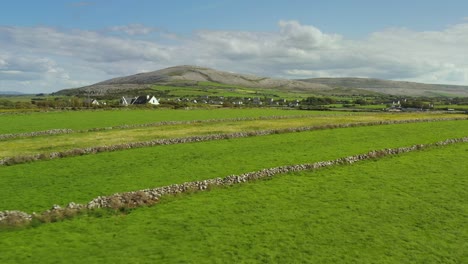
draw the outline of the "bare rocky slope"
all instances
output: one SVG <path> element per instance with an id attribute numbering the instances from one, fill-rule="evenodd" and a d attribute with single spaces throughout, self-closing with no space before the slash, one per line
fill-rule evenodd
<path id="1" fill-rule="evenodd" d="M 303 82 L 294 80 L 278 79 L 220 71 L 208 68 L 195 66 L 188 66 L 177 66 L 155 71 L 143 73 L 122 77 L 115 78 L 84 87 L 59 91 L 58 94 L 70 94 L 70 92 L 85 93 L 90 90 L 95 94 L 101 95 L 135 89 L 143 89 L 153 84 L 186 86 L 195 85 L 199 82 L 213 82 L 228 85 L 255 88 L 278 89 L 316 92 L 331 89 L 329 86 L 320 84 Z"/>
<path id="2" fill-rule="evenodd" d="M 387 94 L 395 95 L 418 96 L 426 96 L 430 97 L 439 96 L 468 96 L 468 86 L 447 85 L 441 84 L 428 84 L 412 82 L 384 80 L 368 78 L 314 78 L 310 79 L 303 79 L 299 81 L 325 85 L 332 87 L 349 89 L 358 88 L 370 91 Z"/>
<path id="3" fill-rule="evenodd" d="M 293 80 L 266 78 L 268 77 L 260 77 L 252 75 L 240 74 L 216 70 L 208 68 L 193 66 L 176 66 L 160 70 L 128 76 L 116 78 L 95 84 L 96 85 L 134 84 L 174 83 L 175 82 L 187 83 L 196 82 L 204 82 L 206 81 L 219 83 L 236 86 L 266 88 L 276 88 L 280 87 L 291 88 L 320 89 L 330 89 L 327 85 L 317 84 Z"/>
<path id="4" fill-rule="evenodd" d="M 227 85 L 256 88 L 282 90 L 282 91 L 318 94 L 358 94 L 376 93 L 406 96 L 468 96 L 468 86 L 442 85 L 395 81 L 361 78 L 318 78 L 297 80 L 279 79 L 227 72 L 203 67 L 183 65 L 185 66 L 177 66 L 155 71 L 115 78 L 80 88 L 61 90 L 57 94 L 67 95 L 91 93 L 95 95 L 104 95 L 124 93 L 128 91 L 147 89 L 154 84 L 162 85 L 185 86 L 194 86 L 199 82 L 212 82 Z"/>

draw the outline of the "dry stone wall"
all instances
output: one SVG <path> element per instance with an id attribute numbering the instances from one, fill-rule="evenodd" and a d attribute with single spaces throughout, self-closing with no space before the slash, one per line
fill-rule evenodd
<path id="1" fill-rule="evenodd" d="M 328 161 L 276 167 L 237 175 L 232 175 L 222 178 L 218 178 L 189 182 L 154 188 L 122 193 L 118 193 L 108 196 L 100 196 L 95 198 L 86 204 L 78 204 L 71 202 L 65 208 L 55 205 L 50 209 L 40 214 L 29 214 L 19 211 L 6 211 L 0 212 L 0 224 L 23 224 L 28 223 L 34 218 L 46 221 L 56 221 L 73 215 L 86 210 L 91 210 L 99 208 L 110 208 L 114 209 L 131 208 L 153 204 L 158 202 L 160 198 L 164 196 L 175 195 L 189 192 L 206 191 L 213 187 L 217 187 L 228 186 L 274 176 L 280 174 L 310 170 L 320 169 L 320 168 L 345 164 L 351 164 L 363 160 L 371 159 L 400 154 L 432 147 L 438 147 L 452 144 L 468 142 L 468 137 L 463 138 L 449 139 L 432 144 L 420 144 L 407 147 L 403 147 L 390 149 L 375 150 L 364 154 L 355 155 Z"/>
<path id="2" fill-rule="evenodd" d="M 14 139 L 17 138 L 34 137 L 39 136 L 50 135 L 67 134 L 74 133 L 76 132 L 71 129 L 53 129 L 49 130 L 24 133 L 10 134 L 1 134 L 0 136 L 0 140 Z"/>

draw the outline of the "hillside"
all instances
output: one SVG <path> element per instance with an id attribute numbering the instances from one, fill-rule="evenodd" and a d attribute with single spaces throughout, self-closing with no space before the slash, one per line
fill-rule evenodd
<path id="1" fill-rule="evenodd" d="M 0 95 L 23 95 L 23 93 L 15 91 L 0 91 Z"/>
<path id="2" fill-rule="evenodd" d="M 172 67 L 156 71 L 115 78 L 80 88 L 60 90 L 56 95 L 82 95 L 90 93 L 95 96 L 112 95 L 124 95 L 133 93 L 150 92 L 154 90 L 154 85 L 166 86 L 168 91 L 174 87 L 185 87 L 189 89 L 202 89 L 206 92 L 220 86 L 226 88 L 249 88 L 250 92 L 265 96 L 283 94 L 299 94 L 303 97 L 315 94 L 330 95 L 361 95 L 384 94 L 406 96 L 468 96 L 468 86 L 464 86 L 433 84 L 427 84 L 411 82 L 383 80 L 366 78 L 317 78 L 297 80 L 279 79 L 227 72 L 203 67 L 185 65 Z"/>
<path id="3" fill-rule="evenodd" d="M 326 85 L 331 87 L 349 89 L 354 89 L 358 88 L 385 94 L 397 95 L 420 96 L 427 96 L 431 97 L 436 96 L 468 96 L 468 86 L 447 85 L 439 84 L 428 84 L 412 82 L 384 80 L 368 78 L 312 78 L 310 79 L 306 79 L 298 80 L 310 83 Z"/>
<path id="4" fill-rule="evenodd" d="M 233 73 L 195 66 L 176 66 L 160 70 L 115 78 L 84 87 L 59 91 L 58 94 L 85 93 L 89 90 L 98 95 L 117 93 L 124 91 L 145 89 L 154 84 L 162 85 L 183 86 L 195 86 L 200 82 L 211 82 L 236 87 L 260 88 L 265 89 L 278 89 L 286 91 L 317 92 L 332 89 L 326 85 L 304 82 L 293 80 L 268 78 L 251 75 Z"/>

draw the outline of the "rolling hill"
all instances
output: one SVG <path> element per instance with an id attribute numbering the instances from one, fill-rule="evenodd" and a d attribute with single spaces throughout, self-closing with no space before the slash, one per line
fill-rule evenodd
<path id="1" fill-rule="evenodd" d="M 115 78 L 84 87 L 73 89 L 60 90 L 57 94 L 82 94 L 91 91 L 96 95 L 117 94 L 134 90 L 141 90 L 146 89 L 153 85 L 183 86 L 184 87 L 196 86 L 201 82 L 208 82 L 227 86 L 252 88 L 271 89 L 278 89 L 286 91 L 307 91 L 313 93 L 331 89 L 329 86 L 325 85 L 292 80 L 267 78 L 250 75 L 233 73 L 195 66 L 176 66 L 156 71 L 143 73 L 122 77 Z"/>
<path id="2" fill-rule="evenodd" d="M 331 87 L 349 89 L 355 89 L 357 88 L 380 93 L 395 95 L 418 96 L 426 96 L 430 97 L 439 96 L 468 96 L 468 86 L 447 85 L 441 84 L 429 84 L 413 82 L 384 80 L 368 78 L 312 78 L 310 79 L 302 79 L 301 81 L 310 83 L 326 85 Z"/>
<path id="3" fill-rule="evenodd" d="M 307 95 L 319 94 L 324 95 L 345 95 L 356 94 L 360 95 L 381 94 L 408 96 L 468 96 L 468 86 L 429 84 L 361 78 L 318 78 L 295 80 L 281 79 L 234 73 L 202 67 L 185 65 L 172 67 L 160 70 L 115 78 L 80 88 L 60 90 L 56 95 L 82 95 L 90 93 L 96 96 L 111 95 L 120 95 L 151 90 L 154 85 L 173 87 L 182 87 L 200 89 L 200 84 L 209 83 L 202 88 L 206 90 L 218 86 L 222 86 L 226 88 L 246 88 L 261 91 L 261 94 L 274 94 L 283 93 Z"/>
<path id="4" fill-rule="evenodd" d="M 23 93 L 16 91 L 0 91 L 0 95 L 23 95 Z"/>

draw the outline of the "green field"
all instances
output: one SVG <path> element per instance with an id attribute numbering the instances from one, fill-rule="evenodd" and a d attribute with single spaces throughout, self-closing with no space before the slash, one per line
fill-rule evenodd
<path id="1" fill-rule="evenodd" d="M 386 158 L 376 161 L 365 161 L 352 165 L 329 168 L 316 171 L 281 175 L 271 179 L 200 193 L 165 199 L 162 203 L 152 207 L 133 210 L 130 214 L 84 216 L 62 222 L 43 225 L 33 228 L 0 231 L 0 262 L 5 263 L 41 263 L 45 262 L 90 263 L 110 262 L 115 263 L 227 263 L 292 263 L 463 263 L 468 260 L 467 247 L 468 191 L 467 167 L 465 161 L 468 148 L 466 143 Z"/>
<path id="2" fill-rule="evenodd" d="M 451 104 L 449 105 L 435 105 L 434 107 L 437 109 L 452 109 L 460 111 L 468 111 L 468 105 L 464 104 L 456 105 L 458 104 Z"/>
<path id="3" fill-rule="evenodd" d="M 280 119 L 246 120 L 211 120 L 211 122 L 189 123 L 159 126 L 140 127 L 128 129 L 116 129 L 100 131 L 90 131 L 79 133 L 41 136 L 11 139 L 0 141 L 0 158 L 68 150 L 78 148 L 109 145 L 113 145 L 125 143 L 146 141 L 158 139 L 186 137 L 196 135 L 222 134 L 270 129 L 276 130 L 290 128 L 320 126 L 341 124 L 375 122 L 380 121 L 453 118 L 464 118 L 466 115 L 421 113 L 415 114 L 401 114 L 397 115 L 388 113 L 336 114 L 318 114 L 319 112 L 303 112 L 310 115 L 292 116 L 284 116 Z M 76 125 L 74 124 L 63 124 L 70 126 Z"/>
<path id="4" fill-rule="evenodd" d="M 23 227 L 0 227 L 0 263 L 278 263 L 468 263 L 468 190 L 467 142 L 453 145 L 433 147 L 405 154 L 298 173 L 280 174 L 270 179 L 164 198 L 154 206 L 119 211 L 105 210 L 88 211 L 71 219 L 50 223 L 37 223 Z M 39 161 L 0 167 L 0 210 L 19 210 L 30 213 L 43 212 L 56 204 L 64 206 L 71 202 L 85 204 L 96 197 L 192 181 L 222 177 L 281 166 L 331 160 L 381 149 L 433 143 L 452 138 L 468 137 L 468 122 L 459 120 L 337 128 L 148 147 Z M 428 113 L 360 113 L 297 111 L 273 109 L 217 109 L 213 110 L 133 110 L 21 113 L 0 115 L 0 134 L 32 132 L 58 128 L 68 128 L 82 132 L 69 134 L 34 136 L 0 140 L 0 157 L 64 150 L 79 147 L 198 135 L 391 120 L 463 118 L 467 115 Z M 186 121 L 211 120 L 202 122 L 131 128 L 119 128 L 114 126 L 145 124 L 166 121 Z M 97 131 L 92 130 L 112 126 L 111 130 Z M 236 120 L 248 117 L 254 120 Z"/>
<path id="5" fill-rule="evenodd" d="M 54 112 L 7 114 L 0 115 L 0 134 L 19 133 L 48 130 L 53 129 L 67 129 L 82 130 L 114 126 L 136 124 L 141 124 L 165 121 L 177 121 L 200 120 L 246 117 L 274 116 L 328 114 L 325 112 L 309 112 L 297 110 L 284 110 L 276 109 L 262 108 L 260 109 L 228 109 L 206 110 L 134 110 L 122 109 L 124 110 L 92 111 L 76 111 Z"/>
<path id="6" fill-rule="evenodd" d="M 301 91 L 285 90 L 284 87 L 276 89 L 272 88 L 268 89 L 244 87 L 243 86 L 229 85 L 213 82 L 199 82 L 190 86 L 177 86 L 177 84 L 167 85 L 153 85 L 151 88 L 152 90 L 165 93 L 165 96 L 174 97 L 183 97 L 204 96 L 221 97 L 219 96 L 228 97 L 237 97 L 241 98 L 246 97 L 267 97 L 271 98 L 294 99 L 307 98 L 305 97 L 310 96 L 310 92 L 306 91 Z"/>
<path id="7" fill-rule="evenodd" d="M 338 158 L 367 152 L 376 149 L 389 148 L 424 143 L 432 143 L 446 139 L 466 136 L 468 129 L 468 120 L 437 122 L 348 128 L 284 134 L 206 142 L 163 146 L 105 153 L 9 166 L 0 167 L 0 210 L 11 210 L 15 209 L 29 211 L 46 210 L 53 204 L 65 205 L 69 202 L 85 203 L 95 197 L 114 193 L 167 185 L 174 183 L 219 177 L 283 165 L 304 163 Z"/>

